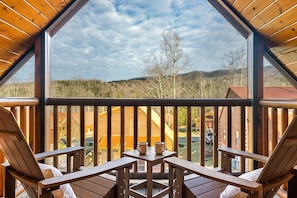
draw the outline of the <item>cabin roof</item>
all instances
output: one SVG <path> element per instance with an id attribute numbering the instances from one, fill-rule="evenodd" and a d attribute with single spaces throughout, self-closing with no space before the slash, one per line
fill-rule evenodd
<path id="1" fill-rule="evenodd" d="M 297 92 L 296 88 L 292 87 L 264 87 L 263 92 L 263 98 L 268 99 L 280 99 L 284 98 L 291 99 L 297 99 Z M 227 98 L 247 98 L 247 87 L 230 87 L 227 93 L 226 99 Z"/>

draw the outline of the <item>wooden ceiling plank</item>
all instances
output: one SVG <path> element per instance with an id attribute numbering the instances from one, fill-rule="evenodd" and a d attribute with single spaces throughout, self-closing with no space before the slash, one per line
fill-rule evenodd
<path id="1" fill-rule="evenodd" d="M 30 4 L 37 10 L 45 16 L 51 21 L 58 13 L 58 12 L 51 4 L 44 0 L 28 0 L 26 1 Z"/>
<path id="2" fill-rule="evenodd" d="M 41 28 L 44 28 L 47 24 L 49 21 L 43 14 L 39 12 L 31 6 L 25 1 L 24 0 L 20 0 L 14 1 L 16 0 L 2 0 L 6 5 L 10 7 L 21 15 L 28 19 L 28 20 L 32 22 Z"/>
<path id="3" fill-rule="evenodd" d="M 0 60 L 0 73 L 3 73 L 1 75 L 6 71 L 9 69 L 10 65 L 9 63 L 5 62 L 4 62 Z"/>
<path id="4" fill-rule="evenodd" d="M 265 8 L 269 7 L 269 5 L 273 3 L 276 0 L 267 0 L 263 1 L 259 0 L 255 0 L 246 7 L 241 13 L 242 16 L 248 21 L 258 14 L 258 13 L 262 12 Z"/>
<path id="5" fill-rule="evenodd" d="M 10 62 L 14 62 L 19 58 L 21 57 L 19 55 L 15 53 L 11 53 L 10 51 L 0 48 L 0 59 L 6 60 Z"/>
<path id="6" fill-rule="evenodd" d="M 8 7 L 0 1 L 0 9 L 1 17 L 3 20 L 19 29 L 23 30 L 23 31 L 32 36 L 36 35 L 41 29 L 41 28 L 37 26 L 22 16 L 18 14 L 13 10 L 9 7 Z"/>
<path id="7" fill-rule="evenodd" d="M 292 40 L 280 46 L 278 46 L 270 48 L 270 49 L 276 56 L 285 55 L 288 53 L 295 51 L 297 51 L 297 39 L 293 40 Z"/>
<path id="8" fill-rule="evenodd" d="M 296 22 L 296 20 L 297 6 L 295 5 L 290 9 L 285 12 L 284 12 L 277 17 L 272 20 L 259 28 L 258 29 L 259 32 L 264 35 L 269 36 L 287 27 L 288 26 L 289 26 L 295 22 Z"/>
<path id="9" fill-rule="evenodd" d="M 9 51 L 14 52 L 12 53 L 22 54 L 29 48 L 25 46 L 24 46 L 21 44 L 13 41 L 6 38 L 1 35 L 0 34 L 0 38 L 1 48 L 6 49 Z"/>
<path id="10" fill-rule="evenodd" d="M 297 76 L 297 62 L 293 63 L 292 64 L 287 66 L 288 69 L 293 73 L 294 73 L 295 77 Z"/>
<path id="11" fill-rule="evenodd" d="M 20 30 L 13 27 L 9 24 L 8 24 L 0 19 L 0 31 L 1 35 L 2 35 L 11 39 L 28 47 L 30 47 L 32 44 L 32 37 L 26 33 Z"/>
<path id="12" fill-rule="evenodd" d="M 66 1 L 62 0 L 46 0 L 54 7 L 55 7 L 56 10 L 60 12 L 61 11 L 72 1 L 70 0 Z"/>
<path id="13" fill-rule="evenodd" d="M 296 45 L 295 43 L 295 45 L 292 45 L 288 46 L 284 45 L 271 48 L 270 49 L 273 53 L 276 56 L 280 56 L 284 55 L 284 56 L 289 53 L 295 51 L 297 51 L 297 44 L 297 40 L 295 40 Z"/>
<path id="14" fill-rule="evenodd" d="M 271 35 L 269 38 L 269 39 L 274 42 L 272 43 L 276 46 L 281 45 L 291 41 L 292 40 L 296 39 L 297 35 L 297 22 L 296 22 L 276 33 Z"/>
<path id="15" fill-rule="evenodd" d="M 288 53 L 285 55 L 278 56 L 277 59 L 278 57 L 280 61 L 281 59 L 282 63 L 284 63 L 286 65 L 293 64 L 291 63 L 297 62 L 297 52 L 295 51 Z"/>
<path id="16" fill-rule="evenodd" d="M 232 4 L 232 8 L 233 7 L 240 13 L 251 3 L 255 0 L 237 0 Z"/>
<path id="17" fill-rule="evenodd" d="M 290 8 L 292 7 L 297 3 L 294 1 L 289 0 L 291 1 L 277 1 L 273 3 L 262 12 L 257 15 L 254 17 L 249 21 L 255 29 L 257 29 L 262 26 L 269 22 L 276 17 L 281 13 L 285 12 Z"/>

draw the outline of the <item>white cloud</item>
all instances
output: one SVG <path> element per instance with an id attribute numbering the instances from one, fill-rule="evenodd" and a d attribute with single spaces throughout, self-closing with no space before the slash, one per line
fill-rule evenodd
<path id="1" fill-rule="evenodd" d="M 83 78 L 96 78 L 107 81 L 133 78 L 142 76 L 144 66 L 142 60 L 159 49 L 161 38 L 161 33 L 165 30 L 171 29 L 179 34 L 184 39 L 184 49 L 190 58 L 193 69 L 209 71 L 220 69 L 223 55 L 230 50 L 235 50 L 245 45 L 245 41 L 220 15 L 206 0 L 195 0 L 191 1 L 183 0 L 170 0 L 150 1 L 136 0 L 132 1 L 124 0 L 91 0 L 72 20 L 57 33 L 52 40 L 52 79 L 70 79 L 79 76 Z"/>

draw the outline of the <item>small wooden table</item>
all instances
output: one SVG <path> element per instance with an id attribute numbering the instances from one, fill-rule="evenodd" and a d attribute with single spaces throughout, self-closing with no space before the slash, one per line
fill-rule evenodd
<path id="1" fill-rule="evenodd" d="M 166 150 L 161 154 L 163 155 L 156 155 L 155 152 L 155 148 L 153 147 L 148 147 L 147 153 L 144 155 L 140 155 L 138 150 L 137 149 L 129 151 L 123 153 L 124 156 L 128 156 L 137 159 L 143 160 L 147 162 L 147 180 L 138 184 L 133 185 L 129 188 L 128 193 L 128 195 L 139 198 L 146 198 L 144 197 L 153 198 L 160 198 L 167 194 L 169 194 L 170 190 L 170 186 L 153 181 L 153 166 L 157 165 L 162 163 L 164 158 L 174 156 L 176 156 L 176 152 L 172 151 L 168 151 Z M 147 190 L 147 194 L 146 196 L 135 190 L 139 188 L 146 186 Z M 153 187 L 156 187 L 164 189 L 154 195 L 153 195 Z"/>

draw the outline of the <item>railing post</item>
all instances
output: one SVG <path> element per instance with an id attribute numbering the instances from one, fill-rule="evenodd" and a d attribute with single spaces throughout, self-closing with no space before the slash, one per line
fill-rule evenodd
<path id="1" fill-rule="evenodd" d="M 39 103 L 36 108 L 36 121 L 35 125 L 36 131 L 36 152 L 41 152 L 45 150 L 45 137 L 48 129 L 45 122 L 49 120 L 49 117 L 46 121 L 46 100 L 50 94 L 50 60 L 50 37 L 48 33 L 44 31 L 42 31 L 38 39 L 36 39 L 35 46 L 35 97 L 39 98 Z"/>
<path id="2" fill-rule="evenodd" d="M 262 141 L 262 114 L 261 107 L 259 102 L 263 97 L 263 84 L 264 86 L 263 77 L 263 42 L 260 34 L 253 32 L 247 39 L 248 43 L 247 52 L 248 78 L 248 98 L 252 99 L 252 128 L 253 142 L 248 144 L 253 146 L 253 153 L 263 154 Z M 258 166 L 256 162 L 254 162 L 254 169 Z"/>

